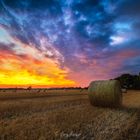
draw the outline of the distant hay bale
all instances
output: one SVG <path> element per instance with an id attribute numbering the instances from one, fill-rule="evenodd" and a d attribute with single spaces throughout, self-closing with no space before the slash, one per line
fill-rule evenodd
<path id="1" fill-rule="evenodd" d="M 107 81 L 95 81 L 94 83 L 94 81 L 90 83 L 88 90 L 89 99 L 91 104 L 96 106 L 111 107 L 117 107 L 121 105 L 122 103 L 122 94 L 121 87 L 119 81 L 115 80 L 109 80 Z"/>
<path id="2" fill-rule="evenodd" d="M 122 93 L 127 93 L 127 89 L 125 88 L 120 89 L 122 90 Z"/>

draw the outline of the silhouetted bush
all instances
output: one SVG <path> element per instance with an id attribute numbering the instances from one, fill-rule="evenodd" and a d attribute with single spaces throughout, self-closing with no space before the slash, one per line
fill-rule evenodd
<path id="1" fill-rule="evenodd" d="M 120 81 L 121 85 L 122 88 L 131 89 L 135 89 L 140 90 L 140 72 L 139 75 L 124 74 L 116 78 L 115 79 Z"/>

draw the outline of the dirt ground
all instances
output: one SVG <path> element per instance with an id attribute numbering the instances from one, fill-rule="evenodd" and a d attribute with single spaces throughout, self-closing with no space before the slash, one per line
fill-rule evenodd
<path id="1" fill-rule="evenodd" d="M 140 91 L 129 91 L 123 94 L 123 107 L 115 109 L 95 107 L 90 105 L 87 94 L 87 90 L 27 90 L 1 90 L 0 93 L 0 140 L 139 140 L 140 138 Z"/>

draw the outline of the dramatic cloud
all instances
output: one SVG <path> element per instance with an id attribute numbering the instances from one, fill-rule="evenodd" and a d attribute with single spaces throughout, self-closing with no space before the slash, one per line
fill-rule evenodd
<path id="1" fill-rule="evenodd" d="M 0 0 L 0 59 L 1 68 L 0 72 L 1 78 L 0 84 L 3 85 L 18 84 L 22 81 L 21 85 L 37 85 L 60 86 L 87 86 L 91 80 L 104 79 L 112 78 L 126 72 L 127 73 L 138 73 L 140 68 L 139 62 L 140 60 L 140 15 L 139 0 L 134 1 L 132 0 L 99 0 L 38 0 L 17 0 L 13 1 L 9 0 Z M 5 83 L 6 79 L 7 78 L 12 75 L 11 81 Z"/>

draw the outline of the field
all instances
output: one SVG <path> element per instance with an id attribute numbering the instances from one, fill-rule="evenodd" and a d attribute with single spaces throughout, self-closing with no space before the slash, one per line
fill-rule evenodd
<path id="1" fill-rule="evenodd" d="M 115 109 L 107 108 L 102 108 L 91 106 L 89 102 L 87 94 L 87 90 L 52 90 L 37 90 L 1 90 L 0 93 L 0 140 L 68 140 L 106 140 L 140 140 L 140 91 L 129 91 L 123 94 L 123 107 Z"/>

